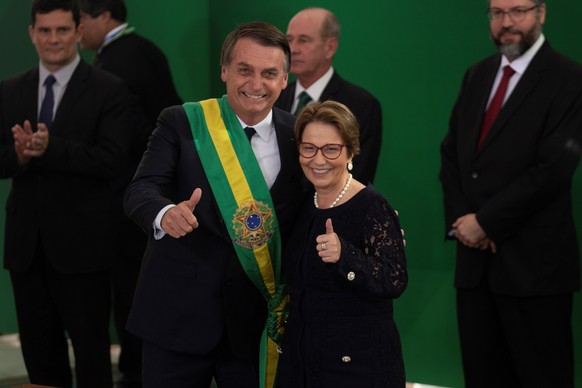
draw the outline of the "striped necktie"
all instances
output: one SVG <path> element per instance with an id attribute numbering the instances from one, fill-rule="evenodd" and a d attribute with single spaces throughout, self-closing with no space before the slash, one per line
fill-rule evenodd
<path id="1" fill-rule="evenodd" d="M 304 91 L 300 93 L 299 97 L 299 101 L 294 113 L 292 114 L 297 115 L 300 111 L 300 110 L 310 102 L 312 101 L 312 98 Z"/>

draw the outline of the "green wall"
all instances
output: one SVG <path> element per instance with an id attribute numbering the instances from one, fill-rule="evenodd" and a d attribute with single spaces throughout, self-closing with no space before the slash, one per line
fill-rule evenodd
<path id="1" fill-rule="evenodd" d="M 272 0 L 223 1 L 197 0 L 173 0 L 167 3 L 151 0 L 127 0 L 131 21 L 141 33 L 160 45 L 168 56 L 179 92 L 186 101 L 207 98 L 225 93 L 219 71 L 220 47 L 225 36 L 238 23 L 256 20 L 270 21 L 283 30 L 294 13 L 307 6 L 323 6 L 335 12 L 342 23 L 342 38 L 334 66 L 342 76 L 370 90 L 381 102 L 384 115 L 384 138 L 376 186 L 400 212 L 402 224 L 406 230 L 410 283 L 407 291 L 396 304 L 396 318 L 402 337 L 408 380 L 461 388 L 462 378 L 455 320 L 453 277 L 454 245 L 443 241 L 442 201 L 440 185 L 437 178 L 439 166 L 439 144 L 447 129 L 448 117 L 460 85 L 461 77 L 468 66 L 495 51 L 489 39 L 485 0 L 451 0 L 447 2 L 362 0 L 355 2 L 332 0 L 296 1 Z M 3 0 L 0 10 L 0 79 L 36 64 L 37 59 L 27 33 L 29 1 Z M 581 31 L 576 27 L 582 14 L 582 3 L 578 0 L 550 1 L 544 32 L 555 48 L 582 63 Z M 6 271 L 0 271 L 0 331 L 16 331 L 10 284 Z M 577 366 L 577 386 L 582 387 L 582 295 L 576 294 L 574 323 Z M 579 239 L 582 246 L 582 200 L 574 203 Z M 574 185 L 574 198 L 582 198 L 582 169 L 578 168 Z M 9 183 L 0 181 L 0 200 L 3 204 Z"/>

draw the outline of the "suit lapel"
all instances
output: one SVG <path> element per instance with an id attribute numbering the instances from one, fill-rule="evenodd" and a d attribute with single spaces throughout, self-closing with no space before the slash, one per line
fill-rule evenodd
<path id="1" fill-rule="evenodd" d="M 550 49 L 546 41 L 532 60 L 513 91 L 502 108 L 496 120 L 493 124 L 479 151 L 480 152 L 487 147 L 496 136 L 504 127 L 507 122 L 526 99 L 528 95 L 534 88 L 540 80 L 540 73 L 546 67 L 548 54 Z"/>
<path id="2" fill-rule="evenodd" d="M 63 124 L 67 122 L 67 115 L 68 115 L 75 110 L 75 105 L 79 99 L 80 94 L 86 89 L 86 80 L 89 74 L 90 68 L 85 62 L 81 61 L 77 66 L 67 85 L 65 92 L 55 114 L 55 116 L 51 130 L 55 133 L 59 133 L 61 128 L 67 128 L 69 127 Z"/>
<path id="3" fill-rule="evenodd" d="M 277 101 L 276 106 L 290 113 L 294 100 L 296 85 L 296 80 L 295 82 L 289 83 L 286 89 L 282 91 Z"/>
<path id="4" fill-rule="evenodd" d="M 483 91 L 476 97 L 477 101 L 475 105 L 479 108 L 475 113 L 475 121 L 474 123 L 470 141 L 471 149 L 477 154 L 483 147 L 482 145 L 479 150 L 476 150 L 476 146 L 480 135 L 487 105 L 496 75 L 501 58 L 502 57 L 498 56 L 493 59 L 483 74 L 483 80 L 481 90 Z"/>
<path id="5" fill-rule="evenodd" d="M 37 131 L 37 124 L 38 120 L 39 108 L 38 104 L 39 100 L 38 92 L 39 88 L 39 72 L 38 67 L 27 74 L 25 80 L 25 87 L 22 91 L 22 101 L 20 101 L 20 106 L 24 106 L 25 112 L 24 117 L 34 124 L 32 126 L 33 131 Z M 21 125 L 24 123 L 18 123 Z"/>
<path id="6" fill-rule="evenodd" d="M 332 99 L 341 89 L 342 83 L 343 81 L 337 72 L 335 70 L 331 78 L 326 86 L 323 91 L 318 101 L 326 101 Z"/>
<path id="7" fill-rule="evenodd" d="M 296 146 L 294 138 L 287 135 L 293 132 L 291 127 L 282 121 L 276 108 L 273 108 L 273 119 L 278 145 L 281 164 L 281 168 L 273 185 L 270 190 L 273 198 L 273 202 L 277 202 L 276 198 L 286 194 L 287 184 L 288 179 L 292 176 L 290 170 L 296 161 L 292 160 L 295 156 L 293 152 Z"/>

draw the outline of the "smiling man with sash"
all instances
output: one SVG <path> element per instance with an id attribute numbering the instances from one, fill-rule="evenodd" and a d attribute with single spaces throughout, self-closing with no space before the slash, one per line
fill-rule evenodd
<path id="1" fill-rule="evenodd" d="M 127 329 L 144 339 L 143 368 L 143 387 L 209 387 L 213 378 L 220 388 L 273 387 L 278 356 L 277 350 L 286 309 L 285 287 L 281 282 L 281 251 L 304 196 L 293 131 L 294 117 L 272 106 L 287 84 L 290 52 L 285 36 L 271 24 L 256 22 L 241 25 L 225 39 L 221 57 L 221 77 L 227 88 L 227 96 L 168 108 L 162 113 L 137 172 L 126 193 L 125 206 L 128 215 L 146 231 L 150 237 Z"/>

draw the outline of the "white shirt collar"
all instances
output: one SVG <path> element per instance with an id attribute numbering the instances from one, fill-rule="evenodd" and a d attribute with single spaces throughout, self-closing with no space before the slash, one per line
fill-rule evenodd
<path id="1" fill-rule="evenodd" d="M 99 49 L 100 50 L 112 40 L 119 34 L 128 27 L 129 23 L 124 23 L 116 27 L 107 33 L 102 44 Z"/>
<path id="2" fill-rule="evenodd" d="M 241 120 L 237 115 L 237 117 L 243 128 L 249 126 L 255 129 L 256 133 L 266 142 L 268 142 L 274 130 L 272 109 L 268 114 L 263 120 L 258 123 L 254 125 L 248 125 Z"/>
<path id="3" fill-rule="evenodd" d="M 325 88 L 334 74 L 333 66 L 331 66 L 326 73 L 307 89 L 302 86 L 299 81 L 296 82 L 295 95 L 295 101 L 301 92 L 305 91 L 311 97 L 313 101 L 319 101 L 322 94 Z"/>
<path id="4" fill-rule="evenodd" d="M 39 66 L 39 81 L 40 85 L 44 85 L 45 79 L 51 74 L 55 77 L 56 81 L 59 85 L 63 87 L 67 85 L 75 70 L 80 61 L 80 56 L 78 53 L 72 62 L 64 66 L 55 72 L 51 73 L 46 68 L 41 62 Z"/>
<path id="5" fill-rule="evenodd" d="M 506 58 L 508 57 L 502 56 L 501 62 L 500 69 L 503 69 L 506 65 L 510 65 L 511 67 L 516 73 L 523 74 L 545 41 L 545 37 L 541 33 L 536 42 L 522 55 L 516 59 L 511 62 Z"/>

